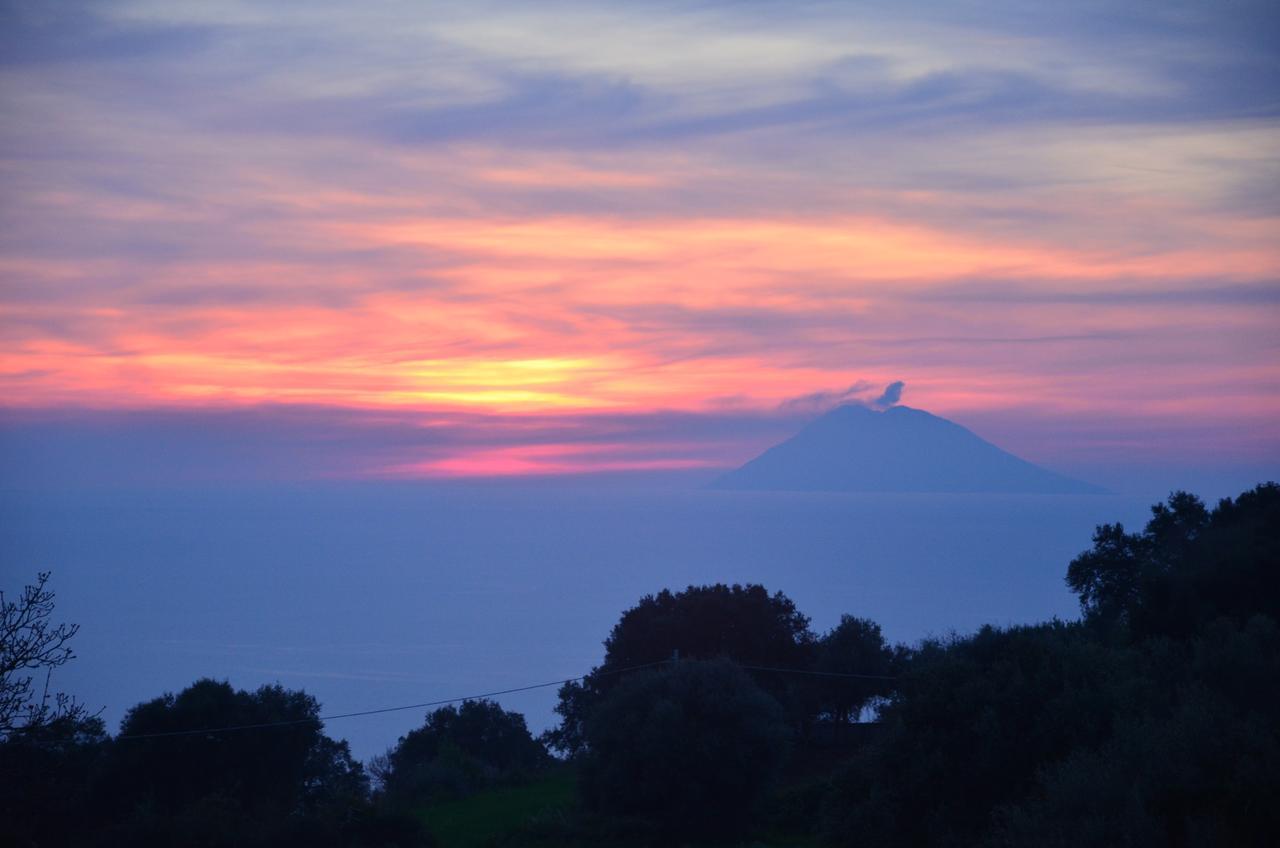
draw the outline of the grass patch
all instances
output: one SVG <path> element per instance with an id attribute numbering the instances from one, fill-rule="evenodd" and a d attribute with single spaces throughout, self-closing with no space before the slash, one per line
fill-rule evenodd
<path id="1" fill-rule="evenodd" d="M 442 848 L 480 848 L 497 838 L 511 833 L 535 821 L 568 813 L 575 802 L 575 789 L 573 773 L 563 768 L 529 784 L 494 789 L 461 799 L 434 804 L 420 811 L 420 818 Z"/>

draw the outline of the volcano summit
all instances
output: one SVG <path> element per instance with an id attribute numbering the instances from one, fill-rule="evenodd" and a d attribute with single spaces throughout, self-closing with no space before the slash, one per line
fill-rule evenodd
<path id="1" fill-rule="evenodd" d="M 955 423 L 915 408 L 896 405 L 882 411 L 858 404 L 840 406 L 807 425 L 799 433 L 712 482 L 712 489 L 859 492 L 1101 493 L 1098 487 L 1060 475 L 1010 454 Z"/>

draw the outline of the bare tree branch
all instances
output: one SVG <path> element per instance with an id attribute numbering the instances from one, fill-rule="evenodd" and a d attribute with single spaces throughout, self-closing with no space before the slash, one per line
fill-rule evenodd
<path id="1" fill-rule="evenodd" d="M 79 719 L 88 717 L 84 707 L 66 695 L 50 693 L 51 671 L 73 659 L 74 654 L 68 643 L 78 633 L 79 625 L 50 622 L 56 596 L 47 586 L 50 572 L 39 572 L 34 584 L 25 586 L 16 600 L 10 600 L 0 590 L 0 740 L 17 731 L 62 719 Z M 33 687 L 33 675 L 22 673 L 42 669 L 46 672 L 42 693 L 36 698 Z"/>

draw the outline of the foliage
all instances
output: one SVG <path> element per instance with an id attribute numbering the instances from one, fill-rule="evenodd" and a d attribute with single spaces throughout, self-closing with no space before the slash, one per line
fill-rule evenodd
<path id="1" fill-rule="evenodd" d="M 1280 675 L 1280 632 L 1274 620 L 1259 615 L 1242 624 L 1223 617 L 1187 644 L 1152 646 L 1153 651 L 1170 654 L 1148 662 L 1149 673 L 1167 678 L 1160 682 L 1177 690 L 1174 699 L 1153 709 L 1119 712 L 1114 734 L 1100 747 L 1074 749 L 1069 756 L 1045 766 L 1028 798 L 998 809 L 991 845 L 1075 846 L 1084 844 L 1213 846 L 1268 844 L 1280 827 L 1280 812 L 1274 802 L 1280 783 L 1280 704 L 1272 690 Z"/>
<path id="2" fill-rule="evenodd" d="M 581 683 L 570 683 L 561 688 L 557 712 L 561 717 L 561 725 L 545 737 L 549 745 L 572 756 L 583 752 L 585 745 L 585 725 L 596 704 L 625 677 L 623 670 L 664 661 L 678 654 L 683 659 L 728 658 L 740 664 L 774 668 L 808 669 L 814 660 L 815 641 L 807 619 L 781 591 L 771 595 L 762 585 L 719 585 L 691 586 L 680 592 L 665 591 L 643 597 L 636 606 L 625 611 L 605 642 L 605 660 Z M 802 723 L 813 710 L 805 701 L 806 691 L 792 676 L 755 672 L 757 682 L 786 708 L 796 724 Z"/>
<path id="3" fill-rule="evenodd" d="M 762 585 L 717 585 L 690 587 L 681 592 L 664 591 L 644 597 L 635 607 L 625 611 L 605 642 L 606 653 L 603 670 L 628 667 L 667 659 L 677 651 L 682 659 L 730 658 L 738 662 L 769 666 L 793 667 L 807 665 L 813 640 L 808 618 L 797 610 L 794 603 L 779 591 L 771 595 Z"/>
<path id="4" fill-rule="evenodd" d="M 1153 508 L 1152 519 L 1141 534 L 1128 534 L 1118 524 L 1099 527 L 1092 548 L 1071 562 L 1067 583 L 1080 595 L 1084 623 L 982 630 L 970 637 L 925 644 L 917 651 L 882 716 L 886 733 L 841 772 L 826 800 L 825 831 L 829 844 L 974 845 L 1175 845 L 1260 844 L 1280 826 L 1272 801 L 1280 792 L 1280 703 L 1272 694 L 1280 672 L 1280 583 L 1280 489 L 1268 483 L 1208 511 L 1198 499 L 1180 492 Z"/>
<path id="5" fill-rule="evenodd" d="M 925 644 L 899 683 L 898 695 L 881 711 L 887 734 L 867 750 L 840 776 L 828 805 L 827 831 L 834 844 L 972 845 L 983 832 L 992 808 L 1018 795 L 1033 780 L 1042 763 L 1064 756 L 1075 746 L 1105 739 L 1118 698 L 1143 698 L 1146 692 L 1128 692 L 1132 658 L 1116 655 L 1083 638 L 1080 625 L 1051 624 L 1002 630 L 987 627 L 971 638 Z"/>
<path id="6" fill-rule="evenodd" d="M 559 725 L 543 733 L 540 739 L 547 747 L 570 757 L 577 757 L 584 753 L 586 748 L 585 726 L 588 716 L 601 699 L 600 682 L 603 678 L 596 669 L 581 682 L 569 680 L 558 689 L 558 701 L 553 711 L 560 717 Z"/>
<path id="7" fill-rule="evenodd" d="M 174 810 L 215 793 L 251 811 L 266 809 L 288 814 L 326 792 L 344 795 L 361 794 L 366 783 L 361 766 L 351 759 L 345 744 L 326 739 L 321 732 L 318 703 L 310 694 L 277 686 L 264 686 L 253 692 L 234 689 L 227 683 L 203 678 L 176 695 L 170 693 L 134 707 L 125 715 L 112 761 L 119 782 L 162 809 Z M 243 726 L 251 729 L 201 734 L 185 733 L 193 729 L 217 729 Z"/>
<path id="8" fill-rule="evenodd" d="M 497 703 L 486 700 L 464 701 L 460 707 L 447 706 L 428 714 L 423 725 L 407 734 L 388 753 L 377 774 L 384 795 L 395 804 L 420 803 L 431 800 L 462 797 L 483 788 L 525 777 L 547 766 L 551 762 L 545 748 L 529 734 L 523 715 L 503 710 Z"/>
<path id="9" fill-rule="evenodd" d="M 267 685 L 254 692 L 237 691 L 225 682 L 201 680 L 176 695 L 168 694 L 130 709 L 115 740 L 109 738 L 100 719 L 66 696 L 44 693 L 36 699 L 29 670 L 51 671 L 74 658 L 68 643 L 78 628 L 51 622 L 55 596 L 47 587 L 48 573 L 43 573 L 13 601 L 0 596 L 0 817 L 9 843 L 32 845 L 334 846 L 423 846 L 430 843 L 417 822 L 374 809 L 368 801 L 368 778 L 345 744 L 322 734 L 317 701 L 306 693 Z"/>
<path id="10" fill-rule="evenodd" d="M 1210 512 L 1196 496 L 1180 491 L 1152 509 L 1152 518 L 1141 533 L 1126 533 L 1121 524 L 1101 525 L 1094 534 L 1093 547 L 1073 560 L 1067 571 L 1067 583 L 1079 596 L 1083 614 L 1095 626 L 1126 639 L 1158 635 L 1187 636 L 1223 614 L 1242 620 L 1259 613 L 1280 620 L 1280 486 L 1268 482 L 1233 499 L 1224 499 Z"/>
<path id="11" fill-rule="evenodd" d="M 69 644 L 79 626 L 52 622 L 55 595 L 48 587 L 49 572 L 43 572 L 13 600 L 0 591 L 0 821 L 4 821 L 8 838 L 16 842 L 69 842 L 77 831 L 76 821 L 93 803 L 91 787 L 101 767 L 106 735 L 102 721 L 69 696 L 49 691 L 51 672 L 75 658 Z M 45 680 L 37 696 L 32 673 L 43 671 Z"/>
<path id="12" fill-rule="evenodd" d="M 790 735 L 784 715 L 777 703 L 731 662 L 722 660 L 682 661 L 659 669 L 637 673 L 620 682 L 591 715 L 586 729 L 589 754 L 582 763 L 580 785 L 587 807 L 608 815 L 652 821 L 664 833 L 683 835 L 738 832 L 751 822 L 767 789 L 776 778 Z"/>
<path id="13" fill-rule="evenodd" d="M 23 728 L 0 743 L 0 821 L 5 823 L 6 836 L 14 845 L 72 843 L 87 812 L 93 810 L 96 803 L 94 790 L 101 772 L 107 737 L 101 720 L 96 717 L 84 718 L 64 715 Z"/>
<path id="14" fill-rule="evenodd" d="M 820 707 L 830 715 L 837 727 L 858 719 L 863 709 L 875 699 L 888 695 L 892 690 L 891 678 L 897 666 L 895 652 L 886 643 L 879 625 L 867 619 L 844 615 L 838 624 L 818 641 L 815 670 L 833 676 L 821 679 L 815 687 Z M 866 675 L 862 677 L 839 678 L 834 675 Z"/>
<path id="15" fill-rule="evenodd" d="M 417 823 L 377 811 L 368 802 L 368 780 L 361 765 L 351 757 L 347 744 L 323 735 L 317 700 L 304 692 L 271 685 L 252 692 L 234 689 L 227 683 L 203 678 L 177 694 L 167 694 L 129 709 L 106 759 L 103 780 L 98 790 L 107 820 L 101 828 L 103 844 L 173 844 L 219 846 L 290 845 L 339 846 L 382 845 L 420 846 L 427 843 Z M 207 728 L 207 734 L 187 732 Z"/>

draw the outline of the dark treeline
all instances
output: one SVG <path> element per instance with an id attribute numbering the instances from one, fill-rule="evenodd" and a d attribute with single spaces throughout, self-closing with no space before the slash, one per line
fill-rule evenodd
<path id="1" fill-rule="evenodd" d="M 1081 620 L 999 628 L 907 646 L 888 645 L 875 622 L 847 616 L 827 633 L 815 633 L 790 598 L 759 586 L 700 586 L 648 596 L 624 613 L 606 640 L 603 663 L 559 692 L 559 725 L 535 740 L 520 715 L 483 700 L 438 709 L 366 767 L 323 731 L 318 702 L 303 692 L 268 685 L 250 693 L 210 679 L 132 708 L 114 737 L 72 700 L 33 696 L 32 674 L 68 661 L 73 628 L 54 626 L 44 576 L 20 598 L 5 602 L 0 661 L 0 815 L 16 845 L 248 845 L 421 846 L 435 844 L 429 811 L 460 799 L 493 799 L 495 819 L 511 792 L 566 778 L 577 796 L 468 843 L 513 846 L 594 845 L 1208 846 L 1270 844 L 1280 827 L 1280 539 L 1280 487 L 1268 483 L 1210 508 L 1191 495 L 1173 494 L 1139 533 L 1104 524 L 1065 575 L 1081 602 Z"/>

